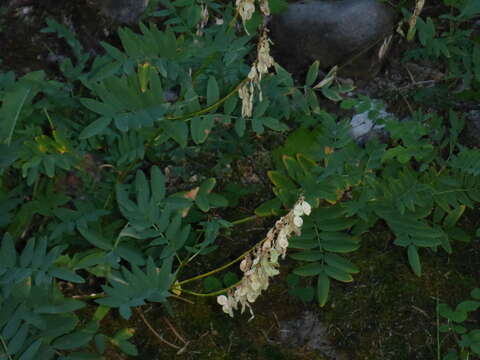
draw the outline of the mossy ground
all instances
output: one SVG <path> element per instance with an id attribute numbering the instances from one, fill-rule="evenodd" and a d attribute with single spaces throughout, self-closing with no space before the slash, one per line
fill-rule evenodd
<path id="1" fill-rule="evenodd" d="M 477 286 L 480 273 L 480 244 L 477 240 L 469 244 L 456 243 L 452 256 L 441 252 L 422 251 L 422 277 L 414 275 L 408 265 L 404 249 L 394 246 L 391 234 L 380 226 L 362 238 L 362 247 L 350 258 L 360 267 L 360 272 L 350 284 L 333 283 L 330 299 L 325 308 L 319 308 L 314 304 L 305 304 L 289 296 L 285 278 L 289 265 L 288 260 L 282 264 L 283 273 L 272 281 L 271 286 L 254 305 L 255 318 L 249 322 L 249 313 L 237 313 L 233 319 L 224 314 L 214 298 L 194 298 L 194 304 L 173 300 L 171 313 L 157 307 L 151 307 L 145 314 L 151 323 L 165 338 L 181 347 L 182 343 L 175 335 L 165 321 L 166 317 L 189 345 L 180 353 L 159 342 L 138 319 L 135 340 L 141 352 L 140 358 L 171 359 L 330 359 L 320 353 L 301 347 L 293 347 L 279 340 L 280 321 L 297 318 L 307 309 L 315 312 L 329 330 L 330 339 L 344 359 L 437 359 L 437 300 L 453 305 L 468 298 L 470 290 Z M 454 345 L 452 337 L 441 334 L 440 339 L 442 353 Z M 472 325 L 479 324 L 478 319 L 472 319 Z"/>

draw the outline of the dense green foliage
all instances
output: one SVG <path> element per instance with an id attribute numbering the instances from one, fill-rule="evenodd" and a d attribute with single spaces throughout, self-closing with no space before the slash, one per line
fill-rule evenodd
<path id="1" fill-rule="evenodd" d="M 479 206 L 480 198 L 480 150 L 463 146 L 459 139 L 466 123 L 459 112 L 415 110 L 408 121 L 382 116 L 369 97 L 349 97 L 353 87 L 327 75 L 318 87 L 319 63 L 311 65 L 304 85 L 299 86 L 281 66 L 262 80 L 262 98 L 255 96 L 252 118 L 242 117 L 237 92 L 249 73 L 254 51 L 256 17 L 248 25 L 251 35 L 236 30 L 233 5 L 204 2 L 212 12 L 223 16 L 223 23 L 209 26 L 197 32 L 202 10 L 195 0 L 163 1 L 164 9 L 153 14 L 164 19 L 162 26 L 140 24 L 140 34 L 127 28 L 119 29 L 120 49 L 104 42 L 105 55 L 92 58 L 66 27 L 50 19 L 44 31 L 58 33 L 72 48 L 75 58 L 65 60 L 60 67 L 62 81 L 50 79 L 40 70 L 18 78 L 11 72 L 0 74 L 0 335 L 0 359 L 98 359 L 109 344 L 130 355 L 137 355 L 128 327 L 112 334 L 102 330 L 101 321 L 111 309 L 117 309 L 122 317 L 129 320 L 134 308 L 152 301 L 167 306 L 171 294 L 189 294 L 182 288 L 185 268 L 195 257 L 221 251 L 217 238 L 221 232 L 229 231 L 236 224 L 220 217 L 221 209 L 236 207 L 235 199 L 219 194 L 215 188 L 222 167 L 245 155 L 251 155 L 256 139 L 267 134 L 290 132 L 284 145 L 270 151 L 276 168 L 268 173 L 275 197 L 255 210 L 257 217 L 282 216 L 302 194 L 315 209 L 303 225 L 302 234 L 290 241 L 290 258 L 296 262 L 289 280 L 293 294 L 304 300 L 315 300 L 323 307 L 327 302 L 332 281 L 351 282 L 359 269 L 346 255 L 360 248 L 362 235 L 381 222 L 391 230 L 396 245 L 404 248 L 411 269 L 419 277 L 422 273 L 422 255 L 455 251 L 456 241 L 469 242 L 477 235 L 459 225 L 463 215 Z M 449 77 L 430 92 L 443 93 L 460 82 L 465 90 L 449 96 L 449 101 L 474 97 L 480 83 L 480 40 L 462 25 L 480 13 L 477 1 L 446 2 L 455 14 L 440 18 L 452 26 L 438 35 L 432 19 L 419 20 L 417 33 L 421 46 L 405 55 L 410 59 L 443 61 Z M 361 146 L 351 138 L 349 122 L 322 109 L 319 99 L 338 102 L 342 110 L 366 111 L 391 136 L 387 144 L 373 138 Z M 169 188 L 163 168 L 170 164 L 177 169 L 189 163 L 201 164 L 205 157 L 209 160 L 196 182 Z M 480 355 L 478 331 L 446 326 L 440 329 L 462 334 L 461 348 Z M 465 314 L 478 308 L 478 301 L 468 303 L 454 312 L 444 305 L 439 314 L 457 324 Z M 205 288 L 217 289 L 222 283 L 207 277 Z M 87 320 L 79 315 L 89 303 L 94 309 Z M 433 95 L 420 90 L 415 96 L 426 101 Z M 236 281 L 232 273 L 233 279 L 223 281 L 227 287 Z M 195 269 L 198 274 L 211 269 Z M 471 295 L 478 300 L 478 290 Z"/>

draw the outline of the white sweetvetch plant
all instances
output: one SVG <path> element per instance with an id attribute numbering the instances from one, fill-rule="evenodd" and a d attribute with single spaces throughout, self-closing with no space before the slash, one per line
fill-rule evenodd
<path id="1" fill-rule="evenodd" d="M 279 219 L 269 231 L 266 237 L 263 241 L 259 242 L 255 249 L 246 256 L 240 264 L 240 269 L 244 273 L 243 277 L 237 286 L 227 292 L 227 295 L 221 295 L 217 297 L 217 301 L 222 307 L 223 311 L 233 317 L 233 310 L 237 310 L 239 303 L 241 306 L 241 313 L 247 308 L 254 317 L 250 304 L 254 302 L 260 295 L 262 291 L 268 288 L 270 278 L 279 274 L 279 265 L 278 261 L 279 257 L 285 258 L 286 253 L 289 243 L 289 239 L 293 234 L 300 235 L 301 229 L 303 222 L 302 216 L 311 214 L 311 205 L 301 196 L 292 210 L 287 214 Z"/>

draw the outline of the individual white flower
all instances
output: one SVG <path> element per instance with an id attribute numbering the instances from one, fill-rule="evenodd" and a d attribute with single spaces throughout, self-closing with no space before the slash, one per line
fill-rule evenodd
<path id="1" fill-rule="evenodd" d="M 250 117 L 252 116 L 253 106 L 253 87 L 250 82 L 245 82 L 247 83 L 242 84 L 238 92 L 239 97 L 242 101 L 242 117 Z"/>
<path id="2" fill-rule="evenodd" d="M 240 269 L 242 272 L 246 272 L 250 268 L 251 262 L 249 257 L 248 256 L 242 260 L 240 264 Z"/>
<path id="3" fill-rule="evenodd" d="M 237 0 L 236 2 L 236 6 L 239 14 L 242 19 L 244 26 L 245 27 L 246 22 L 251 19 L 253 14 L 255 10 L 254 0 Z M 248 35 L 248 31 L 245 28 L 245 30 Z"/>
<path id="4" fill-rule="evenodd" d="M 267 240 L 263 243 L 262 248 L 263 251 L 269 251 L 267 250 L 271 249 L 272 245 L 272 241 L 267 237 Z"/>
<path id="5" fill-rule="evenodd" d="M 262 260 L 262 268 L 267 276 L 270 277 L 271 277 L 275 276 L 279 274 L 279 270 L 275 268 L 275 266 L 269 261 L 270 259 L 266 257 Z M 268 282 L 268 277 L 267 280 Z"/>
<path id="6" fill-rule="evenodd" d="M 308 202 L 304 201 L 301 204 L 301 205 L 303 209 L 303 213 L 308 216 L 311 214 L 311 206 Z"/>
<path id="7" fill-rule="evenodd" d="M 294 207 L 294 215 L 297 216 L 302 216 L 304 213 L 303 203 L 297 203 Z"/>
<path id="8" fill-rule="evenodd" d="M 285 249 L 287 248 L 289 244 L 288 240 L 286 236 L 282 236 L 282 237 L 279 236 L 278 240 L 278 244 L 281 249 Z"/>
<path id="9" fill-rule="evenodd" d="M 209 19 L 209 15 L 208 8 L 205 4 L 202 4 L 201 7 L 201 19 L 199 23 L 197 25 L 197 30 L 196 35 L 200 36 L 203 35 L 203 29 L 207 24 Z"/>
<path id="10" fill-rule="evenodd" d="M 226 296 L 225 295 L 221 295 L 217 297 L 217 300 L 218 304 L 222 305 L 223 306 L 227 304 L 228 304 L 228 300 Z"/>
<path id="11" fill-rule="evenodd" d="M 276 264 L 278 264 L 278 259 L 280 254 L 279 253 L 276 249 L 272 249 L 270 253 L 270 259 L 271 263 Z"/>
<path id="12" fill-rule="evenodd" d="M 221 295 L 217 297 L 217 302 L 222 306 L 222 310 L 226 313 L 231 317 L 235 316 L 234 315 L 233 313 L 232 302 L 228 297 L 224 295 Z"/>
<path id="13" fill-rule="evenodd" d="M 302 217 L 298 216 L 295 216 L 293 220 L 295 227 L 296 225 L 299 229 L 303 224 L 303 220 Z"/>
<path id="14" fill-rule="evenodd" d="M 260 8 L 262 12 L 265 16 L 269 16 L 270 15 L 270 11 L 269 4 L 268 0 L 259 0 L 260 6 Z"/>

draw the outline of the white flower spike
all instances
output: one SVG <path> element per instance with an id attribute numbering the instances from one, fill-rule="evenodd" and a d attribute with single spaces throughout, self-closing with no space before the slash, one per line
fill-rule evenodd
<path id="1" fill-rule="evenodd" d="M 243 259 L 240 264 L 240 270 L 245 274 L 237 286 L 232 289 L 227 291 L 227 295 L 221 295 L 217 297 L 217 301 L 222 307 L 223 311 L 233 317 L 234 315 L 233 311 L 241 303 L 241 312 L 248 308 L 253 318 L 253 313 L 250 304 L 254 302 L 260 295 L 262 291 L 268 288 L 270 278 L 279 274 L 279 267 L 278 260 L 280 256 L 285 257 L 290 237 L 294 234 L 300 235 L 300 229 L 303 224 L 302 216 L 311 214 L 311 206 L 301 197 L 290 212 L 281 218 L 276 222 L 274 227 L 269 230 L 265 239 L 257 244 L 254 250 Z"/>

